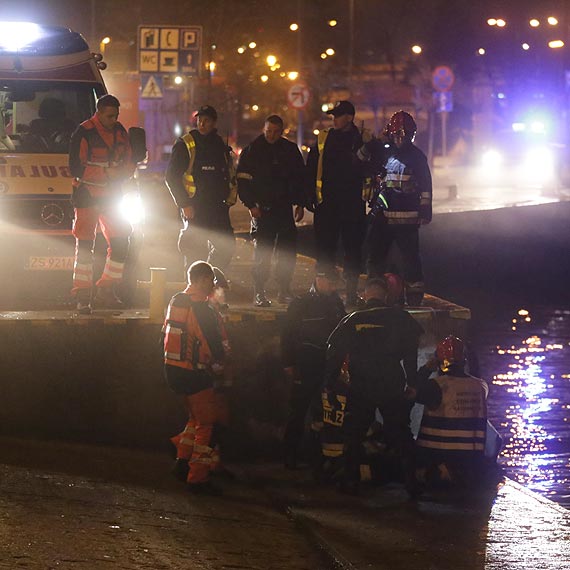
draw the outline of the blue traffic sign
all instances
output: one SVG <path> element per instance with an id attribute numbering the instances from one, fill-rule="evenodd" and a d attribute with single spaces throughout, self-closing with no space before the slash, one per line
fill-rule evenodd
<path id="1" fill-rule="evenodd" d="M 453 112 L 453 94 L 450 90 L 446 92 L 438 92 L 433 94 L 434 104 L 435 109 L 437 113 L 446 112 Z"/>

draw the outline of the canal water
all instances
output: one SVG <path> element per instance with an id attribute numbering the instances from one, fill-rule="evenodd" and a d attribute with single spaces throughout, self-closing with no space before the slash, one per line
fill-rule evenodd
<path id="1" fill-rule="evenodd" d="M 570 310 L 545 307 L 530 308 L 522 307 L 513 310 L 511 315 L 498 316 L 485 322 L 474 335 L 475 346 L 480 360 L 481 374 L 490 384 L 488 407 L 489 418 L 504 438 L 504 446 L 499 460 L 507 475 L 531 490 L 570 508 Z"/>

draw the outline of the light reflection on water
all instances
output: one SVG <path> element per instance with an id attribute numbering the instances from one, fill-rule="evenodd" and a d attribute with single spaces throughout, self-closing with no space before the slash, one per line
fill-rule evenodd
<path id="1" fill-rule="evenodd" d="M 478 344 L 483 374 L 492 386 L 489 401 L 489 417 L 506 441 L 499 459 L 509 477 L 530 488 L 570 508 L 570 311 L 543 309 L 532 311 L 520 309 L 507 326 L 510 330 L 496 322 L 480 336 Z"/>

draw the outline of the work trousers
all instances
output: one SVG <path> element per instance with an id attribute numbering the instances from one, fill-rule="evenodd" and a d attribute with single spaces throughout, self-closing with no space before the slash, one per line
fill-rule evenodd
<path id="1" fill-rule="evenodd" d="M 284 436 L 284 445 L 286 454 L 294 455 L 297 451 L 303 438 L 305 431 L 305 422 L 307 413 L 311 407 L 313 419 L 322 419 L 322 408 L 320 404 L 320 394 L 323 382 L 323 367 L 309 370 L 303 370 L 300 374 L 299 378 L 295 379 L 291 392 L 290 409 L 288 421 Z"/>
<path id="2" fill-rule="evenodd" d="M 324 202 L 316 208 L 314 216 L 314 226 L 316 246 L 316 258 L 318 270 L 324 270 L 335 267 L 337 247 L 340 239 L 344 252 L 343 267 L 345 280 L 355 279 L 360 275 L 362 267 L 362 249 L 366 231 L 366 221 L 365 216 L 345 217 L 340 206 L 333 202 Z"/>
<path id="3" fill-rule="evenodd" d="M 186 483 L 197 484 L 206 482 L 212 469 L 219 460 L 219 453 L 213 440 L 214 434 L 214 426 L 218 420 L 219 406 L 213 387 L 192 394 L 183 396 L 188 415 L 188 420 L 183 432 L 171 439 L 177 449 L 177 459 L 187 459 L 190 467 Z"/>
<path id="4" fill-rule="evenodd" d="M 362 444 L 367 432 L 375 417 L 375 409 L 379 410 L 383 418 L 383 432 L 386 444 L 391 448 L 399 452 L 403 474 L 407 484 L 411 484 L 415 476 L 414 453 L 414 442 L 410 427 L 410 419 L 411 403 L 404 398 L 403 389 L 401 394 L 393 394 L 381 398 L 357 389 L 351 388 L 348 398 L 347 411 L 344 422 L 345 452 L 345 478 L 348 483 L 358 483 L 360 479 L 360 467 L 362 455 Z"/>
<path id="5" fill-rule="evenodd" d="M 414 224 L 406 225 L 394 225 L 386 223 L 385 217 L 371 217 L 368 229 L 366 248 L 368 253 L 367 262 L 367 273 L 369 277 L 379 277 L 388 271 L 387 262 L 392 245 L 396 244 L 400 252 L 402 263 L 402 277 L 406 283 L 415 283 L 423 281 L 422 265 L 419 250 L 419 226 Z"/>
<path id="6" fill-rule="evenodd" d="M 254 245 L 254 265 L 252 271 L 255 290 L 262 291 L 270 274 L 271 262 L 274 252 L 276 259 L 275 275 L 280 289 L 285 292 L 289 289 L 296 263 L 296 254 L 297 232 L 291 206 L 285 206 L 262 211 L 261 218 L 252 219 L 251 228 L 251 235 Z"/>
<path id="7" fill-rule="evenodd" d="M 132 227 L 120 214 L 114 203 L 74 208 L 75 216 L 72 232 L 76 240 L 76 244 L 72 294 L 81 296 L 89 294 L 93 284 L 93 256 L 97 227 L 100 227 L 108 245 L 106 262 L 102 276 L 95 284 L 99 287 L 110 287 L 122 280 L 126 258 L 128 253 L 129 237 L 132 231 Z"/>
<path id="8" fill-rule="evenodd" d="M 205 261 L 225 272 L 229 266 L 235 247 L 235 238 L 229 215 L 229 208 L 223 204 L 207 208 L 197 206 L 195 210 L 195 217 L 191 220 L 183 220 L 184 226 L 179 233 L 178 248 L 185 258 L 185 271 L 195 261 Z"/>

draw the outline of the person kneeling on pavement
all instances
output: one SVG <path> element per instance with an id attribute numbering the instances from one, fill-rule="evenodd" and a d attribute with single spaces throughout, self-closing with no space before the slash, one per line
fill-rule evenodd
<path id="1" fill-rule="evenodd" d="M 228 358 L 229 346 L 221 317 L 208 301 L 214 287 L 214 272 L 211 265 L 203 261 L 197 261 L 191 265 L 188 271 L 188 286 L 184 291 L 176 294 L 170 302 L 163 328 L 165 373 L 166 379 L 171 389 L 182 398 L 189 417 L 185 429 L 172 440 L 177 449 L 175 475 L 186 480 L 189 491 L 208 494 L 218 494 L 217 489 L 210 484 L 210 473 L 215 464 L 218 424 L 222 423 L 220 402 L 215 393 L 215 386 L 224 383 L 219 381 L 224 372 Z"/>
<path id="2" fill-rule="evenodd" d="M 384 278 L 368 280 L 365 287 L 366 307 L 344 318 L 331 335 L 328 341 L 325 387 L 331 395 L 343 363 L 348 359 L 348 369 L 350 384 L 344 425 L 345 447 L 345 470 L 341 490 L 350 493 L 358 493 L 360 478 L 360 462 L 362 443 L 378 408 L 383 418 L 384 441 L 399 453 L 407 489 L 412 496 L 416 494 L 413 439 L 410 429 L 410 402 L 405 399 L 405 385 L 414 386 L 417 372 L 417 355 L 419 339 L 424 330 L 409 314 L 400 308 L 386 305 L 388 286 Z"/>
<path id="3" fill-rule="evenodd" d="M 434 357 L 419 370 L 416 401 L 425 406 L 417 441 L 418 478 L 425 483 L 461 484 L 476 485 L 481 482 L 485 464 L 484 459 L 487 419 L 486 399 L 488 394 L 488 385 L 481 379 L 471 376 L 465 372 L 465 347 L 463 341 L 453 336 L 448 336 L 437 345 Z M 437 371 L 437 377 L 430 379 L 431 374 Z"/>

